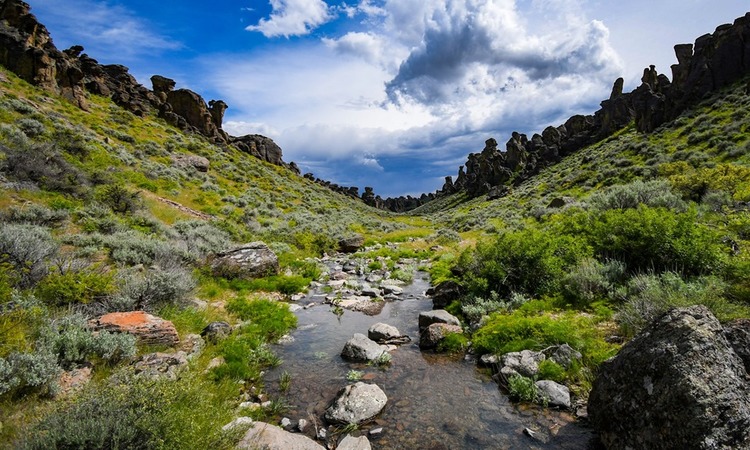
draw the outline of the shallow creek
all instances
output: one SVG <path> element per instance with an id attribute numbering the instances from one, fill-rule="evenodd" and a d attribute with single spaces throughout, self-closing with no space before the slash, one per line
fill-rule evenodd
<path id="1" fill-rule="evenodd" d="M 520 407 L 511 403 L 486 373 L 481 373 L 473 361 L 465 361 L 462 356 L 449 356 L 419 351 L 417 315 L 432 308 L 432 300 L 423 296 L 429 285 L 423 273 L 417 273 L 413 283 L 405 287 L 401 300 L 386 303 L 380 315 L 368 316 L 360 312 L 344 311 L 340 317 L 336 315 L 320 293 L 312 292 L 298 303 L 303 305 L 313 302 L 315 306 L 297 311 L 298 327 L 292 334 L 294 341 L 274 348 L 285 363 L 266 374 L 266 387 L 273 394 L 282 395 L 290 407 L 285 416 L 293 420 L 305 419 L 310 423 L 305 433 L 314 437 L 316 425 L 323 426 L 322 415 L 339 390 L 350 382 L 345 378 L 351 369 L 364 372 L 362 381 L 379 385 L 389 397 L 383 413 L 374 422 L 360 426 L 357 432 L 366 435 L 373 427 L 384 429 L 379 435 L 369 436 L 373 449 L 585 449 L 591 436 L 589 430 L 574 422 L 570 414 L 533 407 Z M 392 363 L 383 369 L 345 361 L 339 355 L 346 342 L 355 333 L 367 334 L 368 328 L 378 321 L 392 325 L 411 337 L 412 342 L 392 351 Z M 278 393 L 279 379 L 284 370 L 291 375 L 291 384 L 287 394 Z M 537 431 L 541 440 L 534 439 L 522 433 L 525 427 Z"/>

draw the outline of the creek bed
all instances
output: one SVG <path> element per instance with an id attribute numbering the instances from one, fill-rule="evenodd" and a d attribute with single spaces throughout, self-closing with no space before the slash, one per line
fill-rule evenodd
<path id="1" fill-rule="evenodd" d="M 473 361 L 466 361 L 463 357 L 421 352 L 418 347 L 418 314 L 432 309 L 432 301 L 423 295 L 429 284 L 423 273 L 417 272 L 413 283 L 404 287 L 402 299 L 386 303 L 379 315 L 369 316 L 359 312 L 345 311 L 338 317 L 330 305 L 323 304 L 323 294 L 312 292 L 299 304 L 315 303 L 314 307 L 298 311 L 299 326 L 292 334 L 294 341 L 274 348 L 285 363 L 266 374 L 266 387 L 272 394 L 283 396 L 290 407 L 285 416 L 293 420 L 306 419 L 309 423 L 306 433 L 312 437 L 315 433 L 315 425 L 323 426 L 323 413 L 338 391 L 349 383 L 345 376 L 351 369 L 365 373 L 362 381 L 379 385 L 389 397 L 384 412 L 374 422 L 360 426 L 358 433 L 366 434 L 370 429 L 382 427 L 384 432 L 376 436 L 369 436 L 373 449 L 523 449 L 527 448 L 586 449 L 592 436 L 591 431 L 575 422 L 570 414 L 531 406 L 513 405 L 488 375 L 479 371 Z M 393 362 L 383 369 L 345 361 L 339 355 L 346 342 L 355 333 L 367 334 L 368 327 L 379 322 L 393 325 L 413 340 L 391 352 Z M 283 394 L 278 392 L 280 374 L 286 371 L 292 376 L 289 391 Z M 526 428 L 538 431 L 541 440 L 531 438 L 522 432 Z"/>

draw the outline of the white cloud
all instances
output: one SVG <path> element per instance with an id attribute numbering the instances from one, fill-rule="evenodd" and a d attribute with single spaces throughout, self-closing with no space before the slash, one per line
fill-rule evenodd
<path id="1" fill-rule="evenodd" d="M 58 42 L 62 41 L 67 46 L 75 44 L 84 44 L 88 53 L 94 56 L 104 55 L 108 57 L 116 56 L 120 63 L 165 51 L 182 49 L 181 43 L 157 31 L 155 26 L 137 16 L 130 10 L 120 5 L 88 0 L 66 0 L 63 8 L 57 0 L 35 0 L 32 12 L 38 15 L 47 26 L 54 29 L 54 39 Z"/>
<path id="2" fill-rule="evenodd" d="M 260 20 L 258 24 L 246 27 L 247 31 L 258 31 L 268 38 L 282 36 L 286 37 L 306 35 L 319 26 L 327 22 L 333 17 L 327 4 L 322 0 L 270 0 L 273 9 L 269 18 Z"/>

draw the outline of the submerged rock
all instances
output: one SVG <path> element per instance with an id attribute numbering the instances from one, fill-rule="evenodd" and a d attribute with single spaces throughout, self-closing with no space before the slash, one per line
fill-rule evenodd
<path id="1" fill-rule="evenodd" d="M 271 450 L 325 450 L 325 448 L 306 436 L 299 434 L 290 433 L 276 426 L 262 422 L 255 422 L 236 446 L 236 450 L 254 450 L 258 449 Z"/>
<path id="2" fill-rule="evenodd" d="M 360 333 L 356 333 L 345 345 L 342 351 L 341 356 L 346 359 L 354 361 L 360 361 L 367 362 L 376 360 L 382 356 L 387 351 L 387 347 L 379 345 L 379 344 Z"/>
<path id="3" fill-rule="evenodd" d="M 358 382 L 348 386 L 340 391 L 333 403 L 325 412 L 325 419 L 330 422 L 344 424 L 360 424 L 373 418 L 381 412 L 387 403 L 387 396 L 377 385 Z"/>
<path id="4" fill-rule="evenodd" d="M 369 441 L 366 436 L 355 437 L 348 435 L 340 441 L 336 447 L 337 450 L 371 450 L 371 445 Z"/>
<path id="5" fill-rule="evenodd" d="M 703 305 L 670 310 L 660 317 L 622 348 L 616 357 L 602 365 L 591 392 L 588 405 L 589 417 L 604 446 L 610 449 L 643 448 L 672 448 L 711 449 L 750 448 L 750 383 L 743 363 L 729 344 L 717 319 Z"/>

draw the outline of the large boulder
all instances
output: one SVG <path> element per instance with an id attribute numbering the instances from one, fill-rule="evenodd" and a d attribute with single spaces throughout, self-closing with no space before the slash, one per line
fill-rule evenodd
<path id="1" fill-rule="evenodd" d="M 737 355 L 743 360 L 746 371 L 750 374 L 750 319 L 737 319 L 724 325 L 724 334 Z"/>
<path id="2" fill-rule="evenodd" d="M 382 346 L 361 333 L 356 333 L 345 345 L 342 351 L 341 356 L 347 360 L 367 362 L 376 360 L 382 356 L 387 350 L 387 346 Z"/>
<path id="3" fill-rule="evenodd" d="M 443 323 L 451 325 L 456 325 L 460 326 L 460 321 L 454 316 L 444 310 L 432 310 L 434 311 L 420 312 L 418 321 L 420 332 L 434 323 Z"/>
<path id="4" fill-rule="evenodd" d="M 178 334 L 172 322 L 163 319 L 149 314 L 144 311 L 133 311 L 129 312 L 117 312 L 106 314 L 96 319 L 89 320 L 89 326 L 95 330 L 104 330 L 112 332 L 118 332 L 131 334 L 137 338 L 139 344 L 176 346 L 180 341 Z"/>
<path id="5" fill-rule="evenodd" d="M 462 334 L 464 330 L 460 327 L 461 326 L 443 323 L 433 323 L 425 329 L 421 331 L 419 345 L 420 349 L 433 349 L 437 347 L 444 338 L 451 334 Z"/>
<path id="6" fill-rule="evenodd" d="M 433 305 L 433 309 L 443 309 L 455 300 L 457 300 L 463 293 L 463 287 L 455 281 L 449 280 L 441 283 L 434 287 L 432 291 Z"/>
<path id="7" fill-rule="evenodd" d="M 356 234 L 345 238 L 341 239 L 338 244 L 340 251 L 346 253 L 352 253 L 356 252 L 364 246 L 365 241 L 363 235 Z"/>
<path id="8" fill-rule="evenodd" d="M 277 426 L 262 422 L 254 422 L 242 439 L 235 448 L 238 450 L 254 450 L 258 449 L 271 450 L 325 450 L 325 447 L 321 446 L 311 439 L 301 434 L 296 434 L 288 432 Z"/>
<path id="9" fill-rule="evenodd" d="M 263 242 L 253 242 L 216 255 L 211 261 L 210 265 L 215 275 L 231 279 L 236 278 L 250 279 L 279 274 L 279 261 L 275 253 Z"/>
<path id="10" fill-rule="evenodd" d="M 743 363 L 724 336 L 722 326 L 705 306 L 693 306 L 688 308 L 674 309 L 664 314 L 623 347 L 616 357 L 602 365 L 591 392 L 588 405 L 589 416 L 605 447 L 609 449 L 643 448 L 712 449 L 750 448 L 750 383 Z"/>
<path id="11" fill-rule="evenodd" d="M 359 382 L 347 386 L 340 391 L 333 403 L 325 412 L 325 419 L 330 422 L 342 424 L 359 424 L 367 421 L 378 415 L 383 409 L 387 402 L 387 396 L 377 385 Z"/>

